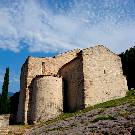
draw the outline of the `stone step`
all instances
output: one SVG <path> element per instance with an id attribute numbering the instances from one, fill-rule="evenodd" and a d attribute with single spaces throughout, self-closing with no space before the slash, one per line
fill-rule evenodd
<path id="1" fill-rule="evenodd" d="M 8 133 L 9 129 L 5 127 L 0 127 L 0 135 L 8 135 Z"/>

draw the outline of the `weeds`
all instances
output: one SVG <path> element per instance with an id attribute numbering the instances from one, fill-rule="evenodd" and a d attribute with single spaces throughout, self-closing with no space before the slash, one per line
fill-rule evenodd
<path id="1" fill-rule="evenodd" d="M 100 114 L 104 112 L 105 108 L 104 108 L 99 112 L 97 113 L 99 114 L 92 114 L 87 117 L 92 117 Z"/>
<path id="2" fill-rule="evenodd" d="M 100 120 L 114 120 L 114 117 L 110 116 L 108 117 L 98 117 L 91 122 L 98 122 Z"/>
<path id="3" fill-rule="evenodd" d="M 121 116 L 126 117 L 124 116 L 128 115 L 132 113 L 126 111 L 126 112 L 121 113 L 119 116 Z"/>
<path id="4" fill-rule="evenodd" d="M 130 96 L 135 95 L 135 90 L 131 90 L 133 91 L 128 91 L 126 94 L 126 96 Z"/>
<path id="5" fill-rule="evenodd" d="M 98 130 L 97 129 L 94 129 L 90 130 L 90 132 L 94 133 Z"/>
<path id="6" fill-rule="evenodd" d="M 133 106 L 135 106 L 135 102 L 134 102 L 130 104 L 129 107 L 129 108 Z"/>

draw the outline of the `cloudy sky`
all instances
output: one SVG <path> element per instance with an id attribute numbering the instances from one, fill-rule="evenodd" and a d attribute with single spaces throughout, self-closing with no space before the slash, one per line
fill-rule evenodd
<path id="1" fill-rule="evenodd" d="M 15 92 L 19 91 L 20 84 L 19 80 L 20 78 L 21 67 L 24 62 L 28 56 L 41 57 L 53 57 L 53 56 L 76 48 L 83 49 L 99 45 L 103 45 L 108 48 L 115 53 L 119 54 L 127 49 L 129 49 L 135 45 L 135 1 L 133 0 L 20 0 L 0 0 L 0 93 L 1 91 L 5 72 L 7 67 L 9 66 L 10 73 L 10 77 L 9 92 Z"/>

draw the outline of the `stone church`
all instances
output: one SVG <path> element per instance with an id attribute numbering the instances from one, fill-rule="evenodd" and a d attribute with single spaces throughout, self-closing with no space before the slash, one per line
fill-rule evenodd
<path id="1" fill-rule="evenodd" d="M 114 99 L 117 99 L 125 96 L 128 90 L 126 78 L 123 74 L 122 66 L 120 57 L 102 45 L 98 45 L 98 46 L 87 48 L 83 50 L 77 49 L 72 50 L 52 57 L 33 57 L 29 56 L 23 65 L 22 64 L 20 79 L 20 92 L 18 108 L 17 115 L 17 122 L 24 124 L 35 124 L 40 122 L 45 121 L 58 115 L 64 112 L 72 112 L 100 103 Z"/>

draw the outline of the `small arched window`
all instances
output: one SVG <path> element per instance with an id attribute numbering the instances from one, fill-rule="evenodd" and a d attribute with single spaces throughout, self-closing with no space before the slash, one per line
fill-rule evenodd
<path id="1" fill-rule="evenodd" d="M 106 74 L 106 71 L 104 69 L 104 74 Z"/>

